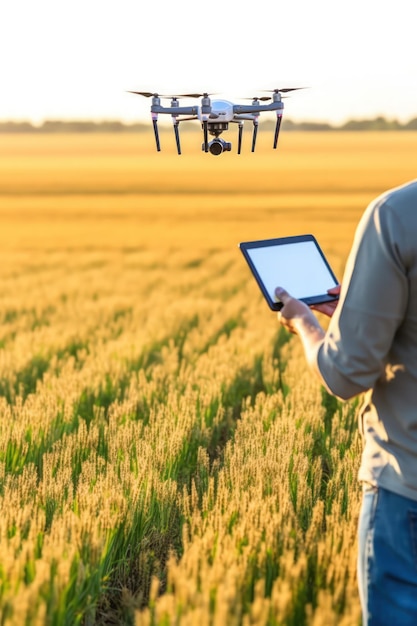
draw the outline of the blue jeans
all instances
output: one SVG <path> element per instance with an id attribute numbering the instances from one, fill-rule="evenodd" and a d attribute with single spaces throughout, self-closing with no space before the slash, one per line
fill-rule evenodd
<path id="1" fill-rule="evenodd" d="M 417 501 L 403 497 L 379 487 L 364 492 L 359 524 L 358 578 L 363 618 L 363 626 L 417 626 Z"/>

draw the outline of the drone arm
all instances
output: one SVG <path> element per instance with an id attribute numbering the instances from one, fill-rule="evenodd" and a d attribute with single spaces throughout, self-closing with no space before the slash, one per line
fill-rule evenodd
<path id="1" fill-rule="evenodd" d="M 233 111 L 235 115 L 250 114 L 263 112 L 267 111 L 271 111 L 282 110 L 284 107 L 283 103 L 280 101 L 278 102 L 272 102 L 266 105 L 259 104 L 253 105 L 254 104 L 248 105 L 233 105 Z"/>
<path id="2" fill-rule="evenodd" d="M 185 117 L 177 119 L 177 121 L 178 123 L 184 121 L 186 121 L 195 120 L 199 118 L 196 116 L 188 116 L 190 117 Z"/>
<path id="3" fill-rule="evenodd" d="M 249 121 L 253 121 L 257 117 L 255 114 L 249 115 L 250 114 L 242 115 L 244 114 L 240 115 L 234 115 L 232 122 L 236 122 L 240 123 L 240 122 L 245 120 Z"/>
<path id="4" fill-rule="evenodd" d="M 158 105 L 151 105 L 151 112 L 157 114 L 183 115 L 198 116 L 198 107 L 193 106 L 185 107 L 165 107 Z"/>

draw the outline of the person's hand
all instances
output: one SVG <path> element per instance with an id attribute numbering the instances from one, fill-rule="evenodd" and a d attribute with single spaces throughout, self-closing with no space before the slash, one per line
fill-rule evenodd
<path id="1" fill-rule="evenodd" d="M 321 313 L 325 314 L 326 316 L 331 317 L 334 313 L 338 304 L 339 300 L 338 299 L 333 301 L 316 305 L 312 305 L 310 308 Z M 337 285 L 326 292 L 330 295 L 338 296 L 340 295 L 341 285 Z"/>
<path id="2" fill-rule="evenodd" d="M 306 304 L 299 300 L 293 297 L 281 287 L 276 287 L 275 294 L 279 300 L 283 305 L 282 309 L 278 312 L 278 320 L 287 330 L 294 334 L 299 334 L 301 326 L 306 324 L 315 326 L 317 322 L 314 315 Z"/>

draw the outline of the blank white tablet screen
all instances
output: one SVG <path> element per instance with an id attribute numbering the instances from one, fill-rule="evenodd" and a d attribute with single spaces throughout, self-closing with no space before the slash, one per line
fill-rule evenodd
<path id="1" fill-rule="evenodd" d="M 275 288 L 280 285 L 292 296 L 296 298 L 303 298 L 321 295 L 326 293 L 328 289 L 334 286 L 335 282 L 314 242 L 309 241 L 292 244 L 285 244 L 255 248 L 249 248 L 247 251 L 272 300 L 276 300 L 275 293 Z"/>

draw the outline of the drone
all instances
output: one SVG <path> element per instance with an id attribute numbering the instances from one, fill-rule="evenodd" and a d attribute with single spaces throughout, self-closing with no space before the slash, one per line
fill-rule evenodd
<path id="1" fill-rule="evenodd" d="M 252 121 L 253 127 L 251 152 L 255 152 L 260 113 L 265 112 L 276 111 L 276 122 L 274 135 L 273 148 L 277 148 L 284 106 L 282 99 L 284 94 L 294 90 L 303 89 L 303 87 L 271 89 L 272 96 L 253 97 L 251 104 L 235 104 L 227 100 L 211 99 L 209 93 L 192 93 L 176 95 L 165 95 L 143 91 L 130 91 L 128 92 L 148 98 L 152 96 L 151 115 L 152 119 L 157 151 L 161 150 L 158 128 L 158 114 L 171 114 L 175 136 L 178 155 L 181 154 L 179 127 L 180 122 L 190 120 L 199 120 L 202 126 L 203 134 L 202 151 L 217 156 L 232 149 L 232 144 L 219 137 L 223 132 L 228 130 L 229 123 L 238 123 L 238 142 L 237 153 L 241 154 L 243 127 L 245 121 Z M 201 106 L 180 106 L 179 98 L 201 98 Z M 171 98 L 170 106 L 161 106 L 161 98 Z M 215 137 L 209 142 L 209 135 Z"/>

